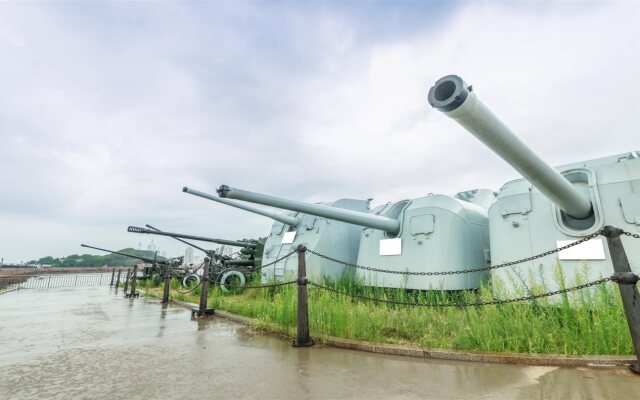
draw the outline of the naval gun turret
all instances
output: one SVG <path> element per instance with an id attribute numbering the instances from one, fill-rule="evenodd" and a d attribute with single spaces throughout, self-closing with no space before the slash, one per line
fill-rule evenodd
<path id="1" fill-rule="evenodd" d="M 360 245 L 357 255 L 357 264 L 397 271 L 425 272 L 448 271 L 486 267 L 489 262 L 489 244 L 487 214 L 485 209 L 478 204 L 491 204 L 492 191 L 484 189 L 460 193 L 456 196 L 434 195 L 387 204 L 372 211 L 345 210 L 320 204 L 312 204 L 233 188 L 223 185 L 217 191 L 221 197 L 246 201 L 313 215 L 359 227 L 361 234 Z M 480 272 L 450 276 L 409 276 L 358 270 L 357 275 L 364 279 L 365 284 L 372 286 L 418 289 L 436 289 L 453 290 L 476 289 L 489 275 Z M 320 253 L 339 259 L 332 248 L 328 247 Z M 316 256 L 307 263 L 308 270 L 320 261 Z M 296 239 L 298 244 L 305 244 L 303 239 Z"/>
<path id="2" fill-rule="evenodd" d="M 584 161 L 555 168 L 548 165 L 537 155 L 479 100 L 472 88 L 456 75 L 448 75 L 438 80 L 428 93 L 429 103 L 461 125 L 517 170 L 525 178 L 508 182 L 501 188 L 496 201 L 489 211 L 492 263 L 496 264 L 528 257 L 562 246 L 598 231 L 605 225 L 613 225 L 632 232 L 640 230 L 640 158 L 636 151 L 600 159 Z M 555 289 L 552 264 L 559 260 L 570 273 L 586 261 L 593 276 L 611 274 L 612 265 L 602 238 L 597 238 L 564 251 L 522 265 L 526 268 L 544 267 L 542 278 L 548 286 Z M 640 247 L 629 244 L 626 248 L 632 268 L 640 269 Z M 495 275 L 506 279 L 507 270 L 496 270 Z"/>
<path id="3" fill-rule="evenodd" d="M 261 278 L 263 282 L 285 280 L 285 275 L 297 277 L 297 258 L 292 256 L 279 261 L 274 262 L 296 249 L 298 243 L 304 243 L 309 249 L 326 254 L 333 254 L 335 258 L 356 263 L 360 241 L 360 231 L 359 227 L 301 212 L 296 212 L 289 215 L 265 210 L 248 205 L 244 203 L 223 198 L 185 187 L 182 192 L 191 194 L 217 202 L 268 217 L 275 221 L 265 242 L 262 263 L 271 265 L 261 270 Z M 339 263 L 324 259 L 318 261 L 314 266 L 308 269 L 309 274 L 334 280 L 338 279 L 343 273 L 351 273 L 355 272 Z M 325 203 L 321 206 L 340 211 L 365 212 L 369 211 L 369 200 L 340 199 L 333 202 Z"/>

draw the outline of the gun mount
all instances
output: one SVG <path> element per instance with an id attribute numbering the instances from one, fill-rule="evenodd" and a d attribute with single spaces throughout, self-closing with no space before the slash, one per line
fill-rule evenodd
<path id="1" fill-rule="evenodd" d="M 110 253 L 124 256 L 142 261 L 152 265 L 150 266 L 145 266 L 142 270 L 142 274 L 141 279 L 145 279 L 155 275 L 162 278 L 168 269 L 169 275 L 180 276 L 184 275 L 189 271 L 184 271 L 179 267 L 183 262 L 183 257 L 179 257 L 171 259 L 157 260 L 157 254 L 155 254 L 153 258 L 135 255 L 120 252 L 87 245 L 85 244 L 81 244 L 82 247 L 89 248 Z"/>
<path id="2" fill-rule="evenodd" d="M 245 275 L 254 271 L 261 263 L 261 254 L 263 250 L 264 240 L 252 240 L 232 241 L 228 240 L 207 238 L 198 236 L 167 232 L 162 231 L 148 224 L 146 224 L 147 229 L 131 226 L 126 229 L 130 232 L 168 236 L 204 252 L 211 261 L 207 275 L 209 280 L 216 283 L 221 284 L 221 288 L 226 291 L 225 285 L 230 283 L 229 280 L 238 278 L 242 283 L 246 280 Z M 239 252 L 240 256 L 236 258 L 221 254 L 213 250 L 208 250 L 182 239 L 183 238 L 237 247 L 242 247 Z M 184 286 L 188 286 L 189 282 L 198 282 L 201 277 L 189 270 L 182 281 Z"/>
<path id="3" fill-rule="evenodd" d="M 575 219 L 584 219 L 590 217 L 593 213 L 592 205 L 588 197 L 573 186 L 571 182 L 556 170 L 547 164 L 536 154 L 478 99 L 471 86 L 467 85 L 458 75 L 447 75 L 437 81 L 428 93 L 428 101 L 434 107 L 457 122 L 512 166 L 561 209 Z"/>
<path id="4" fill-rule="evenodd" d="M 451 270 L 485 266 L 488 262 L 488 233 L 486 209 L 481 204 L 489 204 L 491 199 L 486 193 L 493 193 L 483 189 L 459 193 L 454 196 L 434 195 L 391 203 L 371 211 L 367 210 L 357 211 L 317 204 L 311 204 L 252 192 L 222 185 L 218 190 L 220 196 L 296 211 L 358 226 L 361 234 L 357 258 L 357 264 L 372 266 L 384 265 L 387 269 L 403 271 L 408 268 L 413 271 L 439 271 L 445 266 Z M 487 273 L 474 273 L 464 277 L 452 276 L 445 279 L 435 276 L 413 277 L 405 283 L 400 275 L 370 273 L 359 270 L 355 273 L 368 285 L 386 287 L 404 287 L 412 289 L 427 289 L 431 287 L 439 287 L 445 290 L 476 289 L 488 277 Z M 337 258 L 330 249 L 328 255 Z"/>
<path id="5" fill-rule="evenodd" d="M 506 182 L 497 194 L 496 201 L 488 211 L 491 243 L 491 263 L 495 265 L 510 261 L 532 257 L 546 250 L 555 249 L 596 232 L 609 223 L 630 232 L 637 232 L 640 226 L 640 193 L 633 188 L 640 187 L 640 159 L 636 148 L 628 152 L 590 160 L 584 160 L 553 168 L 547 164 L 529 148 L 495 115 L 479 100 L 474 91 L 457 75 L 448 75 L 438 80 L 429 91 L 428 100 L 432 106 L 457 122 L 517 170 L 525 178 Z M 492 270 L 492 278 L 502 281 L 506 288 L 515 288 L 513 283 L 521 280 L 528 287 L 533 276 L 540 277 L 550 291 L 561 288 L 552 266 L 560 264 L 569 271 L 579 270 L 587 262 L 591 276 L 608 275 L 613 267 L 602 238 L 594 238 L 587 243 L 575 246 L 569 251 L 563 251 L 520 264 L 518 274 L 513 273 L 509 268 Z M 628 246 L 626 250 L 631 264 L 640 265 L 640 246 Z M 607 131 L 606 135 L 616 135 Z"/>

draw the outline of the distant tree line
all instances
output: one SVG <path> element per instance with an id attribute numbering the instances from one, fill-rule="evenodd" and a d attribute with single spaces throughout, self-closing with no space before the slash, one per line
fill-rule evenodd
<path id="1" fill-rule="evenodd" d="M 66 257 L 56 258 L 49 256 L 37 260 L 30 261 L 30 264 L 35 264 L 50 265 L 54 267 L 82 267 L 115 266 L 132 266 L 143 262 L 140 260 L 112 253 L 103 255 L 97 255 L 85 254 L 81 255 L 75 254 Z M 153 259 L 154 255 L 154 251 L 144 250 L 139 250 L 132 248 L 126 248 L 117 251 L 128 254 L 145 257 Z M 158 261 L 165 258 L 158 256 Z"/>

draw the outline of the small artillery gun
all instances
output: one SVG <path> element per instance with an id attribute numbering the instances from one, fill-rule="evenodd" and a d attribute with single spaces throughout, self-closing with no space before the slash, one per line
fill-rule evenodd
<path id="1" fill-rule="evenodd" d="M 181 279 L 192 272 L 187 268 L 183 268 L 183 257 L 178 257 L 170 259 L 158 259 L 156 254 L 153 258 L 129 254 L 82 244 L 81 245 L 82 247 L 89 248 L 140 260 L 151 265 L 145 265 L 142 269 L 142 276 L 136 278 L 139 279 L 147 279 L 155 276 L 163 279 L 168 270 L 169 275 Z"/>
<path id="2" fill-rule="evenodd" d="M 171 237 L 197 249 L 205 253 L 210 260 L 208 264 L 208 270 L 206 275 L 210 282 L 217 284 L 226 292 L 228 286 L 241 286 L 245 284 L 247 275 L 260 269 L 264 244 L 264 240 L 249 240 L 245 239 L 237 241 L 231 240 L 210 238 L 206 237 L 162 231 L 147 224 L 147 228 L 129 226 L 127 230 L 132 233 L 151 234 Z M 241 247 L 237 257 L 224 255 L 213 250 L 207 250 L 183 239 L 209 242 L 227 246 Z M 183 281 L 183 285 L 187 286 L 191 283 L 200 281 L 201 277 L 194 271 L 184 276 Z"/>

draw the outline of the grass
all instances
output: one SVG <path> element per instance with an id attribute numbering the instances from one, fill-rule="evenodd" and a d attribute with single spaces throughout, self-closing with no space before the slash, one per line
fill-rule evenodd
<path id="1" fill-rule="evenodd" d="M 410 345 L 419 347 L 506 352 L 588 355 L 598 354 L 623 355 L 634 354 L 628 327 L 616 285 L 609 282 L 593 288 L 536 300 L 510 304 L 475 307 L 453 307 L 445 308 L 413 307 L 358 301 L 348 296 L 331 293 L 309 286 L 309 311 L 311 335 L 318 340 L 331 336 L 382 343 Z M 208 306 L 257 319 L 258 328 L 295 336 L 297 290 L 295 284 L 276 288 L 247 290 L 240 294 L 226 294 L 214 287 L 210 292 Z M 423 303 L 440 303 L 457 304 L 497 298 L 507 298 L 547 292 L 544 282 L 531 273 L 527 285 L 514 286 L 520 279 L 511 279 L 509 292 L 501 282 L 496 281 L 475 291 L 465 291 L 453 293 L 441 291 L 417 291 L 366 287 L 350 278 L 329 284 L 337 289 L 372 297 Z M 587 266 L 578 272 L 573 280 L 567 280 L 560 267 L 555 266 L 555 280 L 561 287 L 578 285 L 587 282 Z M 172 285 L 172 298 L 198 303 L 199 293 L 179 294 L 174 290 L 180 285 L 176 280 Z M 160 292 L 161 287 L 149 290 Z"/>

